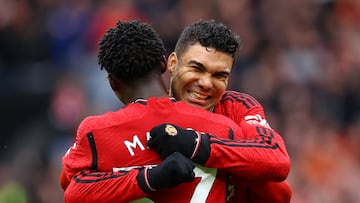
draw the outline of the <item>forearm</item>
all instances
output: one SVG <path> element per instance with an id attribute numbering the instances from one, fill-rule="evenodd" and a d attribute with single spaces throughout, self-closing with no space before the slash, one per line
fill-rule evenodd
<path id="1" fill-rule="evenodd" d="M 145 197 L 147 195 L 139 188 L 136 178 L 138 171 L 136 168 L 128 172 L 100 172 L 96 171 L 84 170 L 76 174 L 72 179 L 64 194 L 64 199 L 66 203 L 75 202 L 101 202 L 105 203 L 109 202 L 127 202 Z"/>
<path id="2" fill-rule="evenodd" d="M 270 128 L 266 128 L 260 125 L 249 125 L 247 132 L 249 137 L 245 137 L 240 129 L 231 134 L 231 129 L 226 135 L 220 134 L 221 138 L 210 133 L 201 133 L 190 130 L 185 130 L 173 124 L 163 124 L 151 129 L 152 138 L 148 142 L 148 146 L 153 148 L 159 152 L 160 156 L 164 158 L 174 152 L 179 152 L 196 163 L 209 168 L 216 168 L 234 175 L 241 177 L 245 180 L 254 180 L 283 181 L 287 176 L 290 169 L 290 160 L 287 154 L 282 138 L 274 131 Z M 169 129 L 172 129 L 173 135 L 168 134 Z"/>
<path id="3" fill-rule="evenodd" d="M 267 128 L 265 130 L 260 126 L 250 126 L 247 131 L 248 137 L 244 139 L 239 138 L 235 135 L 234 139 L 221 139 L 216 136 L 210 136 L 210 155 L 205 165 L 206 167 L 215 168 L 225 171 L 244 179 L 245 180 L 256 180 L 279 181 L 285 180 L 290 170 L 290 159 L 287 153 L 283 140 L 277 132 Z"/>

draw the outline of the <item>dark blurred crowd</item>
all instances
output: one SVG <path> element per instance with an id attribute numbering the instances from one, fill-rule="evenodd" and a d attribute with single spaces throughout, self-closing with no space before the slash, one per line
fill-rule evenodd
<path id="1" fill-rule="evenodd" d="M 0 161 L 0 203 L 61 203 L 63 193 L 58 182 L 62 156 L 73 141 L 77 125 L 85 116 L 114 110 L 122 107 L 108 86 L 105 73 L 97 64 L 97 49 L 99 37 L 119 20 L 141 19 L 152 24 L 165 42 L 168 52 L 172 51 L 179 34 L 185 26 L 199 19 L 215 19 L 229 26 L 242 40 L 242 46 L 232 73 L 229 89 L 250 93 L 263 104 L 268 121 L 284 138 L 293 164 L 288 180 L 293 190 L 293 203 L 360 203 L 360 135 L 360 1 L 352 0 L 180 0 L 0 0 L 0 106 L 1 110 Z"/>

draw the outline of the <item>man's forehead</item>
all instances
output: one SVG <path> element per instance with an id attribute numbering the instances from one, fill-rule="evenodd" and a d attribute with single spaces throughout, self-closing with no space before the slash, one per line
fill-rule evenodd
<path id="1" fill-rule="evenodd" d="M 204 69 L 209 70 L 210 70 L 211 68 L 212 72 L 222 73 L 227 74 L 225 73 L 230 73 L 231 69 L 231 65 L 227 65 L 227 63 L 216 63 L 209 61 L 198 61 L 195 59 L 191 59 L 186 62 L 186 65 L 195 65 Z"/>
<path id="2" fill-rule="evenodd" d="M 211 67 L 216 68 L 222 71 L 230 71 L 232 67 L 233 63 L 233 59 L 231 55 L 224 53 L 213 48 L 207 47 L 202 47 L 201 45 L 195 46 L 197 45 L 194 45 L 188 49 L 181 59 L 183 64 L 188 65 L 195 65 L 203 67 Z"/>

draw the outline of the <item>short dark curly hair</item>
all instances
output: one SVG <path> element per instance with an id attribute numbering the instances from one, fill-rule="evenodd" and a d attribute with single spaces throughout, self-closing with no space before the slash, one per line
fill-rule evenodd
<path id="1" fill-rule="evenodd" d="M 181 34 L 177 42 L 175 47 L 175 51 L 180 58 L 181 56 L 186 50 L 189 46 L 193 45 L 198 42 L 205 47 L 214 48 L 219 51 L 232 55 L 233 58 L 235 58 L 235 55 L 241 45 L 240 37 L 232 32 L 228 27 L 223 24 L 212 19 L 213 20 L 200 20 L 186 27 Z"/>
<path id="2" fill-rule="evenodd" d="M 129 21 L 118 21 L 116 27 L 108 29 L 99 42 L 98 62 L 101 69 L 105 69 L 109 74 L 113 74 L 118 79 L 127 82 L 140 78 L 146 75 L 150 72 L 158 70 L 160 73 L 160 64 L 166 52 L 163 42 L 157 32 L 152 28 L 150 24 L 136 20 Z"/>

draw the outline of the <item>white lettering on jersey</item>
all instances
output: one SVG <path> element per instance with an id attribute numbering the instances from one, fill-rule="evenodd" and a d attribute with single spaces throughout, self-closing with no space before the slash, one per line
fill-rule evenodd
<path id="1" fill-rule="evenodd" d="M 131 156 L 134 156 L 135 154 L 133 150 L 133 148 L 137 148 L 135 147 L 139 146 L 141 150 L 145 150 L 145 148 L 141 142 L 140 141 L 140 140 L 137 135 L 134 135 L 133 137 L 133 141 L 131 142 L 127 140 L 124 141 L 124 143 L 128 150 Z"/>
<path id="2" fill-rule="evenodd" d="M 215 181 L 217 172 L 217 169 L 204 167 L 198 164 L 197 163 L 195 169 L 194 167 L 195 177 L 201 177 L 201 180 L 196 187 L 191 198 L 190 203 L 193 203 L 206 202 L 206 200 Z"/>
<path id="3" fill-rule="evenodd" d="M 266 120 L 266 119 L 261 117 L 261 115 L 257 114 L 255 115 L 253 115 L 245 116 L 245 120 L 248 124 L 255 125 L 260 125 L 267 128 L 270 128 L 270 126 Z"/>
<path id="4" fill-rule="evenodd" d="M 151 137 L 150 132 L 146 132 L 146 140 L 149 141 Z"/>

